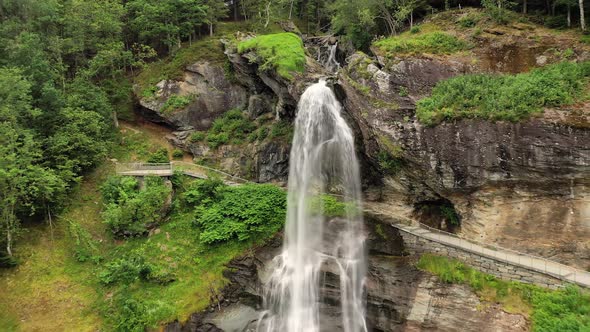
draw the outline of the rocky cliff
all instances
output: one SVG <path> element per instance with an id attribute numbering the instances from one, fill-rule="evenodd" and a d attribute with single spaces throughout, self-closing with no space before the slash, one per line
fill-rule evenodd
<path id="1" fill-rule="evenodd" d="M 367 287 L 367 323 L 370 331 L 458 331 L 528 331 L 529 327 L 526 318 L 520 315 L 507 313 L 498 306 L 483 302 L 466 286 L 440 283 L 436 278 L 414 268 L 410 257 L 402 257 L 403 247 L 399 234 L 392 228 L 384 226 L 380 236 L 373 232 L 368 244 L 372 253 L 369 260 Z M 251 254 L 233 261 L 228 267 L 232 270 L 226 275 L 231 282 L 220 297 L 216 298 L 208 311 L 193 315 L 186 323 L 174 322 L 166 326 L 165 332 L 198 331 L 255 331 L 256 323 L 261 314 L 262 300 L 261 286 L 268 274 L 269 261 L 280 251 L 280 237 L 268 245 L 260 248 Z M 339 279 L 327 265 L 325 269 L 326 282 L 321 292 L 327 303 L 322 309 L 323 322 L 330 322 L 334 331 L 339 330 L 340 321 L 331 315 L 336 313 L 339 299 Z M 391 245 L 387 249 L 382 246 L 385 239 Z M 372 226 L 379 222 L 373 220 Z"/>
<path id="2" fill-rule="evenodd" d="M 590 103 L 583 103 L 557 109 L 546 109 L 542 115 L 518 122 L 465 119 L 427 127 L 416 119 L 416 101 L 429 94 L 437 82 L 464 73 L 516 73 L 564 60 L 563 51 L 557 52 L 553 46 L 572 48 L 568 60 L 579 61 L 589 58 L 588 47 L 572 40 L 569 36 L 546 35 L 525 25 L 486 30 L 473 38 L 474 46 L 469 52 L 449 55 L 415 54 L 391 57 L 374 50 L 374 56 L 358 53 L 350 54 L 332 85 L 344 107 L 345 117 L 355 132 L 361 163 L 366 199 L 383 207 L 390 217 L 411 218 L 443 227 L 442 215 L 429 212 L 432 205 L 453 209 L 461 223 L 460 227 L 446 227 L 474 239 L 550 258 L 586 269 L 590 264 Z M 329 75 L 309 56 L 305 72 L 289 82 L 270 71 L 259 70 L 255 53 L 239 54 L 229 46 L 226 51 L 231 67 L 230 74 L 220 68 L 208 70 L 208 63 L 198 63 L 186 69 L 185 81 L 158 83 L 158 103 L 141 100 L 142 112 L 155 121 L 164 123 L 178 130 L 169 139 L 199 159 L 212 160 L 227 171 L 262 182 L 287 180 L 289 145 L 288 139 L 265 139 L 211 149 L 205 144 L 189 139 L 195 131 L 208 129 L 215 118 L 229 108 L 240 108 L 254 121 L 288 122 L 293 118 L 298 98 L 305 88 L 320 77 Z M 397 234 L 371 243 L 368 290 L 368 322 L 377 331 L 439 330 L 444 331 L 467 330 L 514 331 L 529 329 L 523 316 L 508 314 L 497 307 L 482 304 L 476 295 L 463 286 L 442 284 L 432 277 L 412 267 L 411 258 L 403 257 L 402 242 Z M 228 330 L 245 328 L 257 318 L 260 307 L 260 284 L 266 263 L 278 249 L 277 243 L 231 266 L 237 272 L 228 276 L 232 282 L 218 308 L 192 317 L 188 324 L 175 323 L 168 326 L 168 331 L 213 331 L 218 327 Z M 162 114 L 159 108 L 175 92 L 187 94 L 188 85 L 194 95 L 209 96 L 202 100 L 197 98 L 177 114 Z M 383 152 L 388 153 L 392 167 L 384 168 Z M 379 223 L 369 220 L 370 228 Z M 230 326 L 223 322 L 240 322 Z"/>
<path id="3" fill-rule="evenodd" d="M 540 116 L 519 122 L 493 121 L 469 119 L 443 123 L 432 127 L 423 126 L 415 117 L 415 101 L 430 91 L 438 81 L 466 72 L 481 72 L 490 69 L 484 60 L 476 61 L 481 66 L 467 65 L 451 56 L 434 59 L 416 58 L 401 58 L 394 64 L 372 59 L 363 54 L 356 54 L 349 58 L 347 69 L 341 74 L 338 87 L 346 110 L 359 126 L 368 159 L 377 160 L 379 150 L 395 148 L 398 158 L 405 166 L 384 184 L 404 193 L 408 203 L 417 206 L 424 202 L 451 201 L 462 219 L 461 231 L 465 236 L 570 263 L 584 269 L 590 266 L 588 236 L 590 232 L 589 194 L 590 164 L 590 104 L 584 103 L 558 109 L 548 109 Z M 546 48 L 541 45 L 531 46 L 525 43 L 524 47 L 532 59 L 543 59 L 543 65 L 548 61 L 544 53 Z M 483 45 L 483 50 L 477 49 L 472 52 L 473 56 L 490 54 Z M 580 51 L 580 60 L 585 58 L 586 53 Z M 535 66 L 540 61 L 534 61 L 527 66 Z"/>

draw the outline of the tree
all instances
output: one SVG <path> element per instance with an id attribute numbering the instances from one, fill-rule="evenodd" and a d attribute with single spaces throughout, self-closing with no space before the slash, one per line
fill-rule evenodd
<path id="1" fill-rule="evenodd" d="M 584 12 L 584 2 L 583 0 L 579 0 L 580 18 L 580 27 L 582 31 L 586 31 L 585 17 Z"/>
<path id="2" fill-rule="evenodd" d="M 96 165 L 106 156 L 107 128 L 104 117 L 97 112 L 89 111 L 79 108 L 65 107 L 59 114 L 62 124 L 56 132 L 47 141 L 47 149 L 52 163 L 61 174 L 62 177 L 68 181 L 77 181 L 77 175 L 88 170 Z"/>
<path id="3" fill-rule="evenodd" d="M 205 23 L 208 23 L 210 36 L 213 36 L 213 25 L 217 23 L 219 19 L 227 17 L 229 8 L 226 5 L 224 1 L 216 0 L 205 0 L 204 5 L 206 6 L 205 13 Z"/>
<path id="4" fill-rule="evenodd" d="M 203 19 L 206 12 L 206 7 L 201 0 L 180 0 L 176 1 L 166 0 L 130 0 L 127 4 L 127 10 L 130 17 L 130 25 L 131 29 L 137 36 L 140 41 L 154 45 L 162 41 L 168 48 L 168 52 L 171 53 L 175 47 L 180 47 L 181 38 L 190 36 L 194 32 L 196 28 L 204 23 Z"/>
<path id="5" fill-rule="evenodd" d="M 556 6 L 565 6 L 566 8 L 566 12 L 567 28 L 571 27 L 571 8 L 576 6 L 578 1 L 574 0 L 558 0 L 553 4 Z"/>

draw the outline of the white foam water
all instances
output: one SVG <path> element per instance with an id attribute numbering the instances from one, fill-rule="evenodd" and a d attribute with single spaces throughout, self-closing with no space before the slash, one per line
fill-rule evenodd
<path id="1" fill-rule="evenodd" d="M 366 331 L 364 285 L 366 270 L 365 231 L 363 226 L 359 166 L 354 147 L 354 139 L 352 131 L 341 115 L 341 107 L 334 94 L 323 80 L 307 88 L 301 97 L 295 122 L 295 130 L 290 157 L 287 217 L 282 253 L 273 259 L 273 272 L 265 287 L 264 306 L 265 310 L 258 322 L 257 331 L 309 332 L 342 330 L 348 332 Z M 339 287 L 337 310 L 331 310 L 329 314 L 324 313 L 327 304 L 321 293 L 328 273 L 339 281 L 330 287 Z M 344 216 L 330 218 L 326 216 L 329 206 L 323 204 L 325 195 L 337 192 L 347 208 Z"/>

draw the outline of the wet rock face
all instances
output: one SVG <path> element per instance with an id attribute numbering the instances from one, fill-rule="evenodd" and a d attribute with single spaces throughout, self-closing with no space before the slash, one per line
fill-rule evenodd
<path id="1" fill-rule="evenodd" d="M 248 102 L 246 90 L 241 86 L 230 81 L 226 76 L 222 67 L 208 62 L 198 62 L 189 66 L 185 70 L 183 79 L 179 81 L 169 80 L 161 81 L 157 86 L 154 98 L 139 98 L 139 112 L 150 121 L 165 124 L 176 128 L 191 127 L 201 131 L 209 128 L 214 120 L 229 109 L 246 107 Z M 190 104 L 178 110 L 168 110 L 162 109 L 171 96 L 180 96 L 190 99 Z"/>
<path id="2" fill-rule="evenodd" d="M 381 235 L 370 232 L 368 244 L 369 248 L 376 248 L 378 243 L 388 242 L 389 248 L 397 248 L 386 253 L 380 252 L 369 255 L 367 278 L 367 298 L 366 319 L 370 331 L 458 331 L 528 331 L 528 323 L 523 316 L 504 313 L 500 308 L 483 304 L 467 286 L 443 284 L 434 277 L 418 270 L 411 264 L 415 257 L 402 257 L 403 244 L 396 230 L 390 230 L 386 224 L 381 224 Z M 255 331 L 257 319 L 260 317 L 262 305 L 262 280 L 266 280 L 270 261 L 280 251 L 281 239 L 277 237 L 268 245 L 258 249 L 250 256 L 239 258 L 231 262 L 226 276 L 231 282 L 220 297 L 213 302 L 210 308 L 202 313 L 195 314 L 185 323 L 173 322 L 166 327 L 165 331 L 175 332 L 196 331 L 233 331 Z M 323 280 L 322 295 L 322 322 L 329 325 L 326 330 L 332 332 L 341 331 L 338 306 L 340 297 L 339 278 L 335 273 L 337 270 L 327 264 Z M 374 220 L 368 222 L 369 229 L 375 230 L 380 221 Z"/>

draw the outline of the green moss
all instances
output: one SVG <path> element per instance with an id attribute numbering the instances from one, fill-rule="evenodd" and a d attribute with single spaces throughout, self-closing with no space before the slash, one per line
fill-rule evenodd
<path id="1" fill-rule="evenodd" d="M 436 54 L 451 54 L 468 48 L 468 44 L 453 35 L 439 31 L 419 33 L 404 33 L 400 35 L 382 39 L 374 43 L 376 47 L 384 52 L 389 56 L 393 56 L 403 54 L 419 54 L 423 53 Z"/>
<path id="2" fill-rule="evenodd" d="M 460 118 L 480 118 L 490 120 L 501 120 L 516 121 L 527 118 L 533 114 L 541 113 L 544 107 L 554 107 L 570 104 L 585 97 L 584 92 L 587 86 L 590 73 L 590 62 L 576 63 L 569 63 L 565 62 L 533 70 L 531 72 L 514 75 L 500 75 L 482 74 L 458 76 L 438 83 L 432 91 L 432 95 L 419 101 L 417 105 L 417 118 L 426 125 L 434 125 L 442 121 Z"/>
<path id="3" fill-rule="evenodd" d="M 259 68 L 262 70 L 276 70 L 279 75 L 285 79 L 292 80 L 294 72 L 303 72 L 305 64 L 305 53 L 303 43 L 299 37 L 292 33 L 279 33 L 259 36 L 243 41 L 238 44 L 238 52 L 243 53 L 251 50 L 256 52 L 264 61 Z"/>
<path id="4" fill-rule="evenodd" d="M 529 284 L 505 281 L 471 268 L 459 261 L 440 256 L 425 254 L 418 260 L 417 267 L 438 276 L 442 281 L 448 283 L 467 284 L 476 292 L 482 301 L 490 303 L 500 303 L 504 310 L 510 313 L 522 314 L 531 317 L 533 331 L 586 331 L 590 329 L 590 293 L 573 286 L 567 286 L 565 289 L 554 291 Z"/>

